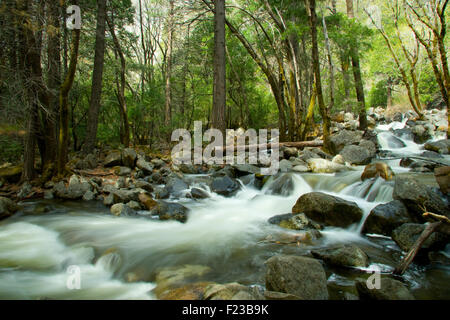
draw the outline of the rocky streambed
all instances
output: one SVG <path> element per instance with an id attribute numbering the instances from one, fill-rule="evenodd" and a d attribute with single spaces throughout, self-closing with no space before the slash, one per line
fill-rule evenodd
<path id="1" fill-rule="evenodd" d="M 75 156 L 72 161 L 75 174 L 66 181 L 47 183 L 42 190 L 25 184 L 17 192 L 17 198 L 27 199 L 42 193 L 43 199 L 24 200 L 17 204 L 5 198 L 0 199 L 1 217 L 9 217 L 0 222 L 0 298 L 10 299 L 258 299 L 448 299 L 450 295 L 448 284 L 450 277 L 448 234 L 436 232 L 427 241 L 403 277 L 393 277 L 391 273 L 425 228 L 424 210 L 448 216 L 448 140 L 443 139 L 438 111 L 429 111 L 425 123 L 409 120 L 406 114 L 395 120 L 383 119 L 382 113 L 371 110 L 369 114 L 374 125 L 373 130 L 364 133 L 356 130 L 355 121 L 348 116 L 334 123 L 331 155 L 318 148 L 285 148 L 281 154 L 280 173 L 272 177 L 260 176 L 258 168 L 250 165 L 194 167 L 189 165 L 173 166 L 168 158 L 154 157 L 132 149 L 114 150 L 81 158 Z M 79 291 L 67 288 L 70 266 L 76 266 L 80 272 L 81 284 Z M 368 290 L 366 279 L 380 271 L 381 285 L 380 290 Z"/>

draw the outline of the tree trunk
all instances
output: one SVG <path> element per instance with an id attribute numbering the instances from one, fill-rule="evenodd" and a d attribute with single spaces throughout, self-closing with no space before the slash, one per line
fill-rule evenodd
<path id="1" fill-rule="evenodd" d="M 358 103 L 359 113 L 359 117 L 360 125 L 359 129 L 363 131 L 367 129 L 367 119 L 365 99 L 364 88 L 361 73 L 360 63 L 358 49 L 356 45 L 355 45 L 350 48 L 350 55 L 352 62 L 352 66 L 355 83 L 356 94 Z M 353 0 L 346 0 L 347 10 L 347 14 L 350 19 L 354 19 Z"/>
<path id="2" fill-rule="evenodd" d="M 312 54 L 313 66 L 317 98 L 320 113 L 322 117 L 323 123 L 323 139 L 325 142 L 325 147 L 329 139 L 330 131 L 330 119 L 328 115 L 328 111 L 325 105 L 323 96 L 321 79 L 320 68 L 319 52 L 318 48 L 317 31 L 316 0 L 307 0 L 308 5 L 309 9 L 309 18 L 311 30 L 312 44 Z"/>
<path id="3" fill-rule="evenodd" d="M 213 98 L 212 121 L 212 127 L 218 129 L 223 133 L 225 133 L 226 127 L 226 70 L 225 35 L 225 0 L 215 0 L 214 31 L 215 35 L 214 36 L 215 41 L 214 50 L 214 79 Z"/>
<path id="4" fill-rule="evenodd" d="M 325 15 L 323 15 L 322 19 L 323 25 L 323 29 L 325 40 L 325 41 L 327 52 L 329 66 L 330 78 L 330 104 L 328 108 L 329 112 L 334 108 L 335 102 L 335 85 L 334 68 L 331 51 L 330 42 L 328 34 L 327 27 L 325 19 Z"/>
<path id="5" fill-rule="evenodd" d="M 173 39 L 174 27 L 174 0 L 169 0 L 169 14 L 167 28 L 168 35 L 167 44 L 167 51 L 166 55 L 167 63 L 166 67 L 165 100 L 165 110 L 164 123 L 168 132 L 170 132 L 171 118 L 171 88 L 172 66 Z"/>
<path id="6" fill-rule="evenodd" d="M 106 6 L 107 0 L 98 0 L 97 22 L 95 50 L 94 66 L 92 80 L 92 87 L 90 105 L 87 126 L 85 143 L 83 147 L 84 153 L 88 154 L 92 152 L 96 146 L 97 140 L 97 136 L 98 122 L 100 107 L 102 88 L 103 68 L 104 64 L 105 42 L 106 16 Z"/>

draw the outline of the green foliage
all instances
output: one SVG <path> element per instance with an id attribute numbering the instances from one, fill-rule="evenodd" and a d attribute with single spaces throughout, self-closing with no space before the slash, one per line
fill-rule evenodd
<path id="1" fill-rule="evenodd" d="M 386 107 L 388 98 L 387 93 L 387 82 L 386 80 L 382 80 L 378 82 L 377 82 L 375 86 L 373 86 L 369 94 L 369 103 L 370 107 Z"/>
<path id="2" fill-rule="evenodd" d="M 0 134 L 0 164 L 3 162 L 9 162 L 14 163 L 20 160 L 23 153 L 23 142 L 21 138 L 16 136 Z"/>

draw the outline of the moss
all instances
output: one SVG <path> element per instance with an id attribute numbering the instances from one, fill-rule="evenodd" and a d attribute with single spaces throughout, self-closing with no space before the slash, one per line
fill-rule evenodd
<path id="1" fill-rule="evenodd" d="M 22 166 L 13 166 L 11 167 L 1 168 L 0 171 L 0 179 L 2 178 L 11 183 L 14 183 L 19 182 L 22 174 L 23 168 Z"/>

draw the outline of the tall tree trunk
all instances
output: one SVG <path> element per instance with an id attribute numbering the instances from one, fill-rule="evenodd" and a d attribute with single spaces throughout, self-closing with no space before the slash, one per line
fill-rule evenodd
<path id="1" fill-rule="evenodd" d="M 69 92 L 73 84 L 74 79 L 77 66 L 78 55 L 80 36 L 80 30 L 75 28 L 72 32 L 72 43 L 71 47 L 70 60 L 67 73 L 64 81 L 60 88 L 59 97 L 59 102 L 60 106 L 59 113 L 59 134 L 57 164 L 57 171 L 59 176 L 64 175 L 65 171 L 65 166 L 67 162 L 67 157 L 69 141 L 69 136 L 68 132 L 69 124 L 69 115 L 68 98 Z"/>
<path id="2" fill-rule="evenodd" d="M 328 37 L 327 25 L 325 20 L 325 16 L 323 13 L 322 21 L 323 25 L 323 29 L 325 40 L 325 41 L 327 52 L 329 66 L 330 78 L 330 104 L 328 108 L 329 111 L 333 110 L 335 103 L 335 84 L 334 67 L 331 50 L 329 36 Z"/>
<path id="3" fill-rule="evenodd" d="M 97 137 L 98 122 L 100 107 L 102 88 L 103 68 L 104 64 L 105 42 L 106 16 L 106 6 L 107 0 L 98 0 L 97 23 L 95 48 L 94 69 L 93 68 L 92 86 L 91 97 L 88 118 L 85 143 L 82 150 L 87 154 L 92 152 L 96 146 Z"/>
<path id="4" fill-rule="evenodd" d="M 169 14 L 167 28 L 168 35 L 167 44 L 167 51 L 166 55 L 167 63 L 166 67 L 165 100 L 165 110 L 164 123 L 166 127 L 170 133 L 171 115 L 171 107 L 172 103 L 171 94 L 172 94 L 171 89 L 172 65 L 173 40 L 174 28 L 174 0 L 169 0 Z"/>
<path id="5" fill-rule="evenodd" d="M 327 109 L 324 102 L 321 79 L 320 68 L 319 52 L 318 48 L 317 31 L 316 0 L 306 0 L 309 10 L 309 18 L 311 30 L 312 44 L 312 56 L 317 98 L 320 113 L 322 117 L 323 123 L 323 139 L 326 146 L 329 139 L 330 131 L 330 120 Z"/>
<path id="6" fill-rule="evenodd" d="M 225 133 L 226 127 L 226 68 L 225 35 L 225 0 L 214 0 L 215 9 L 214 20 L 214 37 L 215 41 L 214 50 L 214 79 L 213 98 L 212 121 L 212 127 L 216 128 Z"/>
<path id="7" fill-rule="evenodd" d="M 358 103 L 360 127 L 358 128 L 361 130 L 367 130 L 367 119 L 365 98 L 364 89 L 361 73 L 360 61 L 359 56 L 358 49 L 356 45 L 355 45 L 350 48 L 350 55 L 352 62 L 352 67 L 355 83 L 356 94 Z M 354 19 L 353 0 L 346 0 L 347 14 L 350 19 Z"/>

